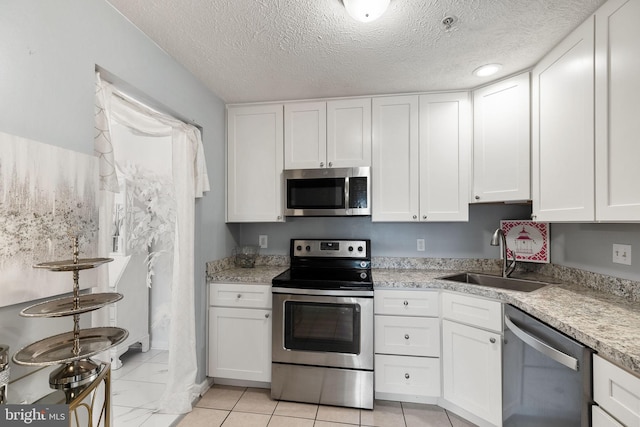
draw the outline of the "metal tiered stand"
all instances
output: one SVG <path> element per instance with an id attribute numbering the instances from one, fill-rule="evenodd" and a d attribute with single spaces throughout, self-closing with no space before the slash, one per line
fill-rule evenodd
<path id="1" fill-rule="evenodd" d="M 78 237 L 73 240 L 73 260 L 40 263 L 33 267 L 56 272 L 73 272 L 73 296 L 59 298 L 32 305 L 21 311 L 20 315 L 26 317 L 58 317 L 73 316 L 74 326 L 73 331 L 52 336 L 33 343 L 19 350 L 12 359 L 16 364 L 28 366 L 49 366 L 59 364 L 62 365 L 50 373 L 49 380 L 50 387 L 64 392 L 66 403 L 70 405 L 70 413 L 77 406 L 87 406 L 80 403 L 91 390 L 96 389 L 104 380 L 105 388 L 104 404 L 100 411 L 99 419 L 104 415 L 103 421 L 105 426 L 109 426 L 110 400 L 110 364 L 97 362 L 89 358 L 123 342 L 128 337 L 128 330 L 116 327 L 98 327 L 81 330 L 79 324 L 80 314 L 96 310 L 120 300 L 124 297 L 118 293 L 100 293 L 79 295 L 79 271 L 94 268 L 113 260 L 109 258 L 95 258 L 79 259 Z M 92 409 L 89 413 L 90 426 L 92 424 Z"/>

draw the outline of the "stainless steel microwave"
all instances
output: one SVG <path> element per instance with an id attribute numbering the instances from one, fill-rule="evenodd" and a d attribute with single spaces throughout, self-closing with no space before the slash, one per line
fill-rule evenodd
<path id="1" fill-rule="evenodd" d="M 285 189 L 286 195 L 285 216 L 364 216 L 371 215 L 370 192 L 371 179 L 369 167 L 358 167 L 354 168 L 299 169 L 284 171 Z"/>

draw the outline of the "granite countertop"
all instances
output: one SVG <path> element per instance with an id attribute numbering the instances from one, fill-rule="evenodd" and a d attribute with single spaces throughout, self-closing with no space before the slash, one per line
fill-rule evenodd
<path id="1" fill-rule="evenodd" d="M 445 289 L 495 299 L 515 306 L 590 347 L 602 356 L 640 376 L 640 304 L 634 292 L 633 299 L 594 289 L 583 282 L 587 280 L 580 274 L 570 277 L 557 278 L 534 273 L 518 272 L 513 277 L 525 278 L 553 283 L 547 287 L 528 293 L 500 289 L 441 280 L 440 277 L 459 272 L 461 269 L 385 268 L 373 268 L 374 289 Z M 208 282 L 271 284 L 271 279 L 287 269 L 286 265 L 266 265 L 248 269 L 232 267 L 208 274 Z M 497 274 L 496 270 L 488 273 Z"/>
<path id="2" fill-rule="evenodd" d="M 271 286 L 272 279 L 287 269 L 289 266 L 256 266 L 253 268 L 242 268 L 234 267 L 216 272 L 208 276 L 208 282 L 213 283 L 233 283 L 256 284 L 263 284 Z"/>

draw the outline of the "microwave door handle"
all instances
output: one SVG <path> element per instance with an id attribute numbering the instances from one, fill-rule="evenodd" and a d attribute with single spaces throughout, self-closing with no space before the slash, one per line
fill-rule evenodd
<path id="1" fill-rule="evenodd" d="M 526 344 L 559 363 L 575 371 L 579 371 L 578 360 L 560 351 L 537 338 L 527 333 L 513 323 L 509 316 L 505 316 L 505 325 L 520 339 Z"/>
<path id="2" fill-rule="evenodd" d="M 350 203 L 349 198 L 350 193 L 349 192 L 349 185 L 350 187 L 349 180 L 349 176 L 345 177 L 344 195 L 345 207 L 345 214 L 347 215 L 351 215 Z"/>

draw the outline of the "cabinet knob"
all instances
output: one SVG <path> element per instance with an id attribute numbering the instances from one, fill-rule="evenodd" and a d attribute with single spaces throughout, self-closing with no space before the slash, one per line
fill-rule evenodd
<path id="1" fill-rule="evenodd" d="M 480 196 L 476 195 L 475 198 L 475 200 L 479 200 L 480 198 Z"/>
<path id="2" fill-rule="evenodd" d="M 237 297 L 239 300 L 242 296 L 242 294 L 238 294 Z"/>
<path id="3" fill-rule="evenodd" d="M 329 162 L 328 165 L 330 167 L 334 166 L 333 165 L 332 162 Z"/>
<path id="4" fill-rule="evenodd" d="M 320 167 L 324 167 L 324 162 L 320 162 Z"/>
<path id="5" fill-rule="evenodd" d="M 489 343 L 493 343 L 492 344 L 496 342 L 496 339 L 492 337 L 489 341 L 491 342 Z"/>
<path id="6" fill-rule="evenodd" d="M 409 379 L 410 377 L 409 373 L 405 373 L 405 379 Z"/>
<path id="7" fill-rule="evenodd" d="M 414 220 L 417 219 L 417 215 L 413 215 L 413 218 Z"/>
<path id="8" fill-rule="evenodd" d="M 403 304 L 404 304 L 405 307 L 409 305 L 407 304 L 409 304 L 407 300 L 405 300 Z"/>
<path id="9" fill-rule="evenodd" d="M 281 220 L 282 218 L 281 214 L 280 216 L 279 214 L 277 217 L 277 220 Z"/>
<path id="10" fill-rule="evenodd" d="M 405 334 L 404 337 L 407 341 L 410 337 L 409 334 Z"/>
<path id="11" fill-rule="evenodd" d="M 427 218 L 426 214 L 425 216 L 424 214 L 422 218 L 426 220 Z"/>
<path id="12" fill-rule="evenodd" d="M 531 219 L 535 221 L 537 217 L 536 215 L 532 214 L 531 215 Z"/>
<path id="13" fill-rule="evenodd" d="M 270 315 L 271 314 L 267 313 L 265 314 L 265 318 L 267 318 L 268 319 Z"/>

